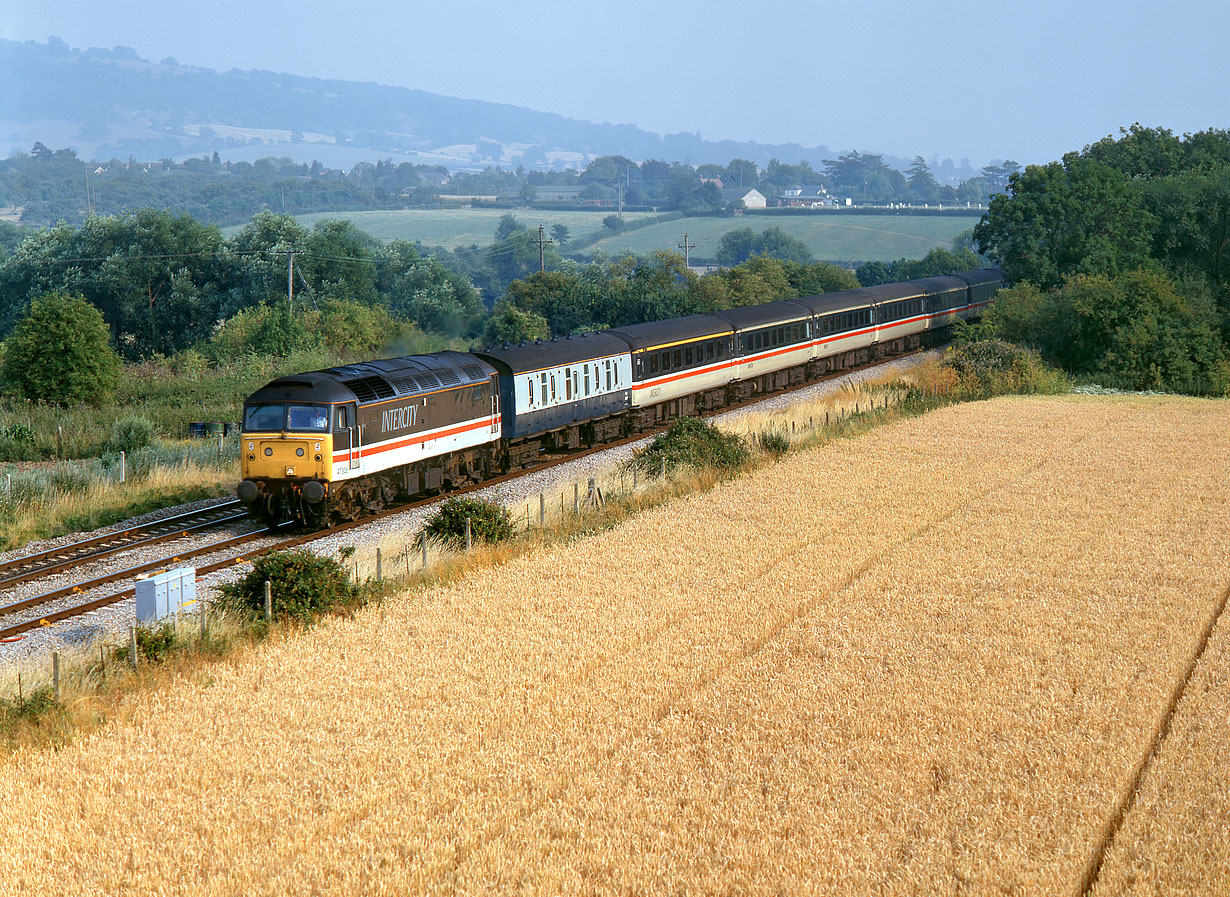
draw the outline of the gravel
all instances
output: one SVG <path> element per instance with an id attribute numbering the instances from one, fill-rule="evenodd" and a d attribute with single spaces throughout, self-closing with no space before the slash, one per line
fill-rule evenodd
<path id="1" fill-rule="evenodd" d="M 135 621 L 135 599 L 129 598 L 81 617 L 26 632 L 19 641 L 0 643 L 0 668 L 46 663 L 46 657 L 54 650 L 82 649 L 100 641 L 116 645 L 126 640 L 128 626 Z M 574 484 L 611 474 L 651 439 L 646 438 L 473 491 L 471 495 L 506 505 L 516 516 L 529 502 L 536 517 L 539 492 L 553 497 Z M 167 557 L 173 549 L 183 551 L 250 530 L 252 525 L 245 523 L 168 543 L 133 550 L 66 573 L 6 590 L 0 599 L 4 604 L 67 584 Z M 341 548 L 385 543 L 408 544 L 421 530 L 439 502 L 432 503 L 309 543 L 312 551 L 337 558 Z M 934 351 L 896 360 L 766 399 L 753 405 L 716 416 L 715 420 L 731 420 L 748 413 L 772 411 L 839 392 L 846 386 L 890 372 L 901 372 L 940 354 Z M 221 498 L 190 503 L 146 514 L 97 531 L 107 532 L 228 501 Z M 236 580 L 251 569 L 247 563 L 204 576 L 197 584 L 198 596 L 210 594 L 219 584 Z M 68 535 L 28 545 L 14 552 L 0 553 L 0 560 L 76 541 L 81 535 Z M 9 623 L 79 603 L 91 593 L 81 593 L 4 621 Z M 122 588 L 118 582 L 97 589 L 97 596 Z M 275 539 L 253 543 L 253 549 L 275 543 Z M 205 565 L 212 557 L 193 558 L 192 563 Z"/>

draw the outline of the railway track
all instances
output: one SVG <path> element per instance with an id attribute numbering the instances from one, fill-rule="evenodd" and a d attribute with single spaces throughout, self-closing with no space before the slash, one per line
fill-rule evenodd
<path id="1" fill-rule="evenodd" d="M 84 563 L 100 560 L 136 548 L 173 540 L 199 531 L 238 522 L 248 517 L 240 501 L 233 501 L 90 537 L 57 547 L 11 559 L 0 564 L 0 592 L 21 583 L 53 575 Z"/>
<path id="2" fill-rule="evenodd" d="M 442 500 L 447 496 L 433 495 L 321 530 L 291 535 L 254 550 L 243 550 L 243 545 L 280 535 L 279 528 L 264 529 L 207 544 L 0 606 L 0 620 L 74 595 L 95 591 L 112 583 L 135 579 L 144 573 L 166 569 L 195 558 L 241 549 L 230 555 L 197 567 L 198 578 L 272 552 L 288 549 Z M 246 517 L 246 513 L 233 513 L 242 504 L 237 501 L 88 539 L 0 564 L 0 587 L 45 576 L 136 547 L 176 539 L 196 531 Z M 116 592 L 109 592 L 77 604 L 0 626 L 0 641 L 12 641 L 31 630 L 82 615 L 134 596 L 135 585 Z M 449 495 L 465 494 L 657 435 L 668 428 L 668 424 L 615 441 L 547 458 L 541 463 L 455 489 Z M 769 399 L 928 351 L 924 349 L 837 372 L 832 375 L 750 398 L 702 415 L 711 417 L 748 407 Z M 219 513 L 211 520 L 190 521 L 211 511 Z M 110 543 L 106 540 L 127 535 L 126 544 Z M 72 552 L 67 559 L 56 559 L 61 552 Z"/>

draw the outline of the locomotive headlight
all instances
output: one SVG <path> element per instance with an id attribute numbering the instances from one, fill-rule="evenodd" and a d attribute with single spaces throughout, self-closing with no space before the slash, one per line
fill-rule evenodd
<path id="1" fill-rule="evenodd" d="M 304 453 L 304 449 L 300 447 L 296 449 L 296 455 L 299 457 L 303 457 Z"/>
<path id="2" fill-rule="evenodd" d="M 290 466 L 286 467 L 286 476 L 295 476 L 295 468 Z"/>
<path id="3" fill-rule="evenodd" d="M 265 456 L 272 456 L 274 450 L 270 447 L 265 447 L 264 452 Z"/>

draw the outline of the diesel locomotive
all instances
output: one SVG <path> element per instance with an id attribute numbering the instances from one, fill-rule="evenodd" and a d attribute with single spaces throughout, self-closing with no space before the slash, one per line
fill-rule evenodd
<path id="1" fill-rule="evenodd" d="M 399 500 L 453 489 L 535 463 L 542 455 L 611 442 L 683 416 L 704 413 L 845 369 L 945 340 L 955 322 L 977 317 L 1004 283 L 1001 270 L 980 269 L 951 275 L 786 300 L 518 345 L 382 359 L 279 378 L 253 393 L 243 405 L 240 498 L 255 519 L 270 524 L 291 520 L 315 527 L 372 514 Z"/>

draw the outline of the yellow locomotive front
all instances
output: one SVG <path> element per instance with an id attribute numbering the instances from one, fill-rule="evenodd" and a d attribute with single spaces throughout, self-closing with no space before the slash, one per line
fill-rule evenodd
<path id="1" fill-rule="evenodd" d="M 270 525 L 286 520 L 321 522 L 333 477 L 333 454 L 338 426 L 347 437 L 345 414 L 353 404 L 353 396 L 330 379 L 301 375 L 272 382 L 249 397 L 244 406 L 241 446 L 241 480 L 236 491 L 253 518 Z"/>

